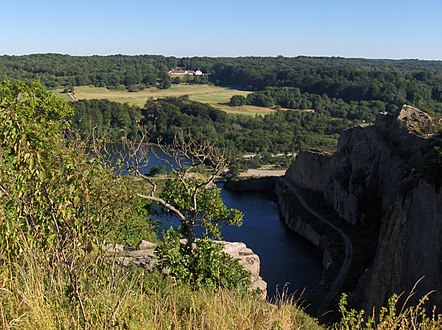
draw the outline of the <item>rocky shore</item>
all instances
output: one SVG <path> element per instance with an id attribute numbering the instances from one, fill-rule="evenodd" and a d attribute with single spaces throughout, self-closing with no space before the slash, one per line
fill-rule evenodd
<path id="1" fill-rule="evenodd" d="M 398 115 L 380 114 L 374 124 L 347 130 L 341 134 L 336 152 L 331 155 L 308 151 L 300 153 L 285 174 L 283 180 L 273 177 L 244 179 L 226 184 L 226 188 L 236 190 L 259 190 L 272 191 L 277 195 L 281 214 L 288 226 L 318 247 L 322 253 L 324 270 L 320 291 L 322 296 L 332 301 L 342 291 L 350 292 L 350 299 L 354 306 L 365 309 L 383 305 L 392 294 L 410 291 L 420 279 L 419 285 L 415 289 L 415 294 L 410 301 L 416 303 L 420 297 L 434 290 L 430 298 L 431 304 L 442 306 L 442 242 L 442 190 L 439 184 L 432 182 L 423 170 L 427 158 L 435 146 L 441 146 L 441 137 L 428 133 L 434 130 L 434 125 L 440 125 L 440 119 L 435 120 L 418 109 L 405 105 Z M 318 224 L 317 217 L 311 217 L 305 208 L 292 206 L 301 202 L 289 190 L 290 185 L 303 188 L 314 193 L 332 209 L 341 220 L 331 222 L 331 226 Z"/>
<path id="2" fill-rule="evenodd" d="M 109 245 L 104 247 L 106 257 L 109 261 L 118 263 L 124 267 L 128 267 L 134 265 L 151 270 L 158 268 L 158 261 L 155 256 L 155 250 L 157 244 L 146 241 L 141 241 L 135 249 L 118 244 L 114 245 Z M 265 298 L 267 293 L 267 284 L 260 276 L 260 258 L 249 248 L 243 242 L 235 242 L 217 241 L 218 243 L 223 245 L 223 251 L 239 262 L 251 275 L 251 282 L 250 291 L 260 290 L 262 298 Z M 162 269 L 163 272 L 167 273 L 167 270 Z"/>

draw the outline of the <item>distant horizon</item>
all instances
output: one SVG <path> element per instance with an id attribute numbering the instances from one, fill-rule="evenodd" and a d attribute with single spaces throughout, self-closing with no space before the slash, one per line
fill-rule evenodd
<path id="1" fill-rule="evenodd" d="M 300 0 L 259 0 L 249 1 L 227 0 L 214 1 L 196 0 L 130 0 L 123 2 L 119 0 L 103 0 L 66 2 L 55 0 L 30 1 L 26 0 L 15 0 L 2 2 L 2 18 L 0 22 L 0 54 L 23 55 L 42 53 L 68 54 L 72 56 L 158 54 L 177 57 L 243 57 L 247 56 L 272 57 L 280 55 L 287 57 L 307 56 L 312 57 L 332 57 L 399 60 L 405 59 L 442 61 L 442 41 L 440 43 L 442 0 L 370 0 L 366 1 L 344 0 L 337 1 L 323 0 L 306 1 Z"/>
<path id="2" fill-rule="evenodd" d="M 394 58 L 372 57 L 356 57 L 336 55 L 307 55 L 303 54 L 295 55 L 284 55 L 280 54 L 276 55 L 207 55 L 186 55 L 182 56 L 176 55 L 153 53 L 111 53 L 101 54 L 97 53 L 85 54 L 77 54 L 56 52 L 52 52 L 35 52 L 31 53 L 9 54 L 0 54 L 0 56 L 18 56 L 41 55 L 51 54 L 60 55 L 64 55 L 76 57 L 111 56 L 159 56 L 179 58 L 207 57 L 210 58 L 230 58 L 253 57 L 260 57 L 264 58 L 266 57 L 275 58 L 279 57 L 290 58 L 306 57 L 307 58 L 332 58 L 351 59 L 374 60 L 388 60 L 397 61 L 408 60 L 427 61 L 431 61 L 442 62 L 442 59 L 413 58 Z"/>

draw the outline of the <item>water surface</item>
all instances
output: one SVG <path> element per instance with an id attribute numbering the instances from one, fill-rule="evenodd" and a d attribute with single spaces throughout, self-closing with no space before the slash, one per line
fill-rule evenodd
<path id="1" fill-rule="evenodd" d="M 273 298 L 277 285 L 280 293 L 285 283 L 289 293 L 300 292 L 305 289 L 310 290 L 315 288 L 321 280 L 322 270 L 321 258 L 317 252 L 315 246 L 296 233 L 289 229 L 280 219 L 278 206 L 274 194 L 259 192 L 232 192 L 223 188 L 222 196 L 226 205 L 231 208 L 236 208 L 242 211 L 244 215 L 243 225 L 239 227 L 230 226 L 223 229 L 223 238 L 228 241 L 242 241 L 258 255 L 261 261 L 261 276 L 268 284 L 268 297 Z"/>
<path id="2" fill-rule="evenodd" d="M 285 285 L 289 293 L 301 292 L 305 289 L 310 290 L 316 287 L 321 280 L 322 270 L 321 260 L 314 246 L 299 235 L 288 228 L 280 218 L 279 211 L 275 196 L 271 193 L 257 192 L 233 192 L 222 188 L 222 199 L 228 207 L 239 209 L 244 215 L 242 227 L 229 226 L 222 229 L 223 240 L 243 242 L 259 256 L 261 261 L 261 276 L 268 284 L 268 295 L 271 299 L 275 294 L 277 286 L 280 292 Z M 149 152 L 149 161 L 143 169 L 143 173 L 148 173 L 153 166 L 165 165 L 167 171 L 171 171 L 171 166 L 175 166 L 175 160 L 162 152 L 154 146 Z M 179 224 L 178 218 L 160 215 L 154 218 L 160 222 L 159 232 L 172 226 L 176 228 Z"/>

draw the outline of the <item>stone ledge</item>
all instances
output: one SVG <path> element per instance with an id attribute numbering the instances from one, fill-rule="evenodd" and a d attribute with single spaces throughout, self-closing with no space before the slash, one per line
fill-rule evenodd
<path id="1" fill-rule="evenodd" d="M 130 265 L 134 265 L 152 270 L 158 267 L 158 262 L 155 256 L 155 250 L 157 244 L 142 240 L 137 246 L 137 249 L 132 249 L 120 244 L 111 245 L 111 244 L 104 246 L 105 255 L 108 260 L 113 262 L 117 262 L 124 267 L 129 267 Z M 216 242 L 223 245 L 223 251 L 239 262 L 251 275 L 251 281 L 250 290 L 254 291 L 258 289 L 261 293 L 261 297 L 265 299 L 267 292 L 267 283 L 259 276 L 260 272 L 260 260 L 258 255 L 254 254 L 254 252 L 243 243 L 239 242 L 215 241 Z M 185 240 L 181 240 L 181 244 L 185 244 Z"/>

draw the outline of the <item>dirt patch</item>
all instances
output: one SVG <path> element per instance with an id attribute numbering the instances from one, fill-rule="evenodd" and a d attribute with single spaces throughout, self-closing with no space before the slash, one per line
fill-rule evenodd
<path id="1" fill-rule="evenodd" d="M 282 176 L 285 174 L 286 170 L 280 170 L 262 169 L 250 169 L 240 174 L 240 177 L 259 177 L 278 176 Z"/>

